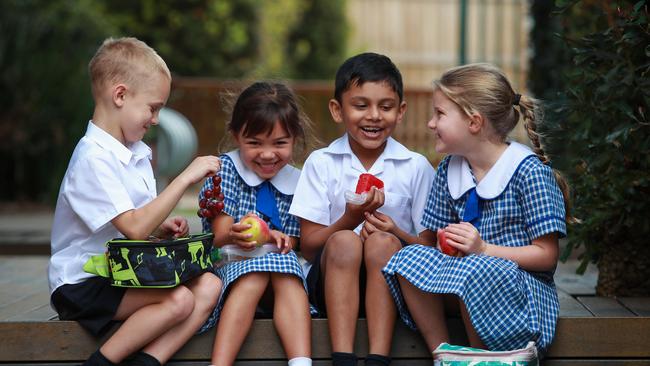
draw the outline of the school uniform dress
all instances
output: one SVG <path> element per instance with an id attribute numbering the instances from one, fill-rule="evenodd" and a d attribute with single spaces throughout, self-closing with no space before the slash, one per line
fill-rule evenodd
<path id="1" fill-rule="evenodd" d="M 420 223 L 425 203 L 425 198 L 429 191 L 435 175 L 435 170 L 424 156 L 409 150 L 393 138 L 388 138 L 384 150 L 370 169 L 366 170 L 360 161 L 350 148 L 349 138 L 346 133 L 325 148 L 314 151 L 305 162 L 289 213 L 318 224 L 328 226 L 335 222 L 344 214 L 346 205 L 345 191 L 354 191 L 360 174 L 369 172 L 384 182 L 385 203 L 378 211 L 390 216 L 398 227 L 414 236 L 425 229 Z M 320 276 L 319 263 L 305 265 L 304 269 L 310 288 L 310 302 L 319 306 L 321 314 L 324 314 L 322 295 L 314 295 L 322 289 L 316 289 L 312 281 L 321 281 L 316 276 Z M 358 234 L 362 228 L 361 223 L 354 231 Z"/>
<path id="2" fill-rule="evenodd" d="M 291 237 L 300 237 L 300 229 L 298 219 L 288 213 L 297 181 L 300 175 L 300 170 L 287 164 L 271 180 L 264 180 L 244 165 L 239 156 L 239 150 L 235 150 L 220 156 L 222 169 L 219 174 L 222 178 L 221 187 L 224 197 L 224 208 L 223 212 L 234 218 L 235 222 L 240 221 L 247 213 L 254 212 L 268 223 L 272 230 L 277 230 Z M 293 250 L 286 254 L 270 253 L 260 257 L 229 263 L 215 270 L 215 274 L 223 280 L 223 290 L 216 308 L 199 331 L 203 332 L 215 326 L 225 302 L 231 284 L 240 277 L 251 272 L 271 272 L 291 274 L 300 278 L 306 287 L 300 263 Z M 275 199 L 280 221 L 275 220 L 259 211 L 258 198 L 258 190 L 269 190 Z M 205 190 L 213 187 L 211 178 L 206 180 L 199 194 L 199 200 L 203 199 Z M 210 220 L 202 218 L 203 232 L 212 232 Z M 315 309 L 310 310 L 315 314 Z"/>
<path id="3" fill-rule="evenodd" d="M 83 271 L 83 265 L 91 256 L 104 253 L 106 241 L 123 236 L 110 221 L 121 213 L 144 206 L 156 197 L 156 186 L 150 161 L 152 156 L 151 149 L 141 141 L 126 146 L 90 121 L 84 136 L 78 143 L 72 155 L 59 191 L 51 234 L 51 255 L 48 271 L 52 307 L 58 312 L 61 319 L 76 320 L 95 335 L 103 333 L 109 325 L 126 289 L 109 286 L 109 280 Z"/>
<path id="4" fill-rule="evenodd" d="M 510 350 L 524 347 L 531 339 L 542 352 L 547 349 L 553 339 L 559 308 L 557 293 L 553 280 L 553 272 L 531 272 L 520 269 L 515 262 L 501 258 L 483 255 L 471 255 L 459 258 L 446 255 L 434 248 L 420 245 L 413 245 L 404 248 L 394 255 L 383 270 L 402 319 L 411 329 L 415 326 L 402 297 L 396 275 L 400 275 L 421 290 L 432 293 L 458 295 L 466 305 L 472 323 L 481 339 L 490 350 Z M 485 242 L 514 248 L 529 245 L 533 239 L 555 232 L 561 237 L 566 236 L 565 211 L 562 193 L 558 187 L 551 168 L 541 163 L 529 148 L 513 141 L 477 186 L 467 160 L 458 156 L 446 156 L 440 164 L 422 220 L 423 225 L 433 231 L 461 221 L 472 222 Z"/>

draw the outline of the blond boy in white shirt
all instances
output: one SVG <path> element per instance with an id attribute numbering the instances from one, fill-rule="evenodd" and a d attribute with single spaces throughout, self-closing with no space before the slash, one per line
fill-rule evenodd
<path id="1" fill-rule="evenodd" d="M 121 363 L 134 354 L 127 364 L 156 366 L 164 363 L 196 332 L 215 306 L 221 287 L 221 281 L 211 273 L 206 273 L 183 285 L 170 289 L 128 289 L 110 286 L 108 279 L 84 273 L 82 266 L 90 256 L 103 253 L 108 239 L 124 236 L 131 239 L 146 239 L 151 235 L 166 237 L 185 236 L 189 231 L 187 221 L 180 217 L 168 217 L 188 186 L 219 170 L 221 164 L 216 156 L 197 157 L 157 198 L 151 162 L 151 149 L 141 141 L 149 126 L 158 124 L 159 111 L 165 104 L 170 93 L 171 75 L 164 61 L 153 49 L 135 38 L 106 39 L 89 64 L 95 109 L 85 135 L 76 146 L 60 188 L 52 230 L 52 254 L 48 270 L 52 304 L 62 320 L 75 320 L 95 335 L 102 335 L 116 321 L 124 322 L 84 364 L 109 366 Z"/>
<path id="2" fill-rule="evenodd" d="M 396 315 L 396 309 L 381 270 L 395 252 L 406 244 L 424 242 L 417 235 L 425 229 L 419 223 L 435 172 L 425 157 L 409 150 L 390 137 L 397 124 L 401 122 L 406 109 L 403 93 L 401 74 L 388 57 L 372 53 L 365 53 L 353 57 L 344 62 L 336 73 L 335 98 L 328 103 L 334 122 L 345 124 L 346 134 L 325 148 L 312 153 L 305 163 L 289 212 L 301 218 L 301 252 L 311 265 L 307 278 L 311 303 L 327 314 L 333 353 L 333 365 L 357 365 L 357 357 L 353 349 L 356 324 L 361 302 L 365 301 L 364 309 L 368 324 L 369 352 L 365 359 L 366 365 L 388 365 L 390 361 L 390 348 Z M 346 203 L 344 191 L 354 191 L 360 173 L 371 173 L 384 182 L 384 190 L 371 189 L 365 202 L 359 205 Z"/>

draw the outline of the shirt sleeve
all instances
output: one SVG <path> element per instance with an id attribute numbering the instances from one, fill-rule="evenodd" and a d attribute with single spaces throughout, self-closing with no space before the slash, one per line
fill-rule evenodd
<path id="1" fill-rule="evenodd" d="M 551 168 L 543 165 L 540 163 L 532 168 L 525 176 L 523 187 L 523 207 L 526 223 L 528 235 L 532 238 L 537 238 L 546 234 L 556 232 L 562 237 L 566 236 L 566 228 L 564 198 L 558 186 Z"/>
<path id="2" fill-rule="evenodd" d="M 330 204 L 327 194 L 327 171 L 326 167 L 322 166 L 322 156 L 319 154 L 312 154 L 306 161 L 303 167 L 293 198 L 289 213 L 298 217 L 323 225 L 331 225 Z"/>
<path id="3" fill-rule="evenodd" d="M 449 160 L 447 156 L 439 165 L 432 184 L 422 218 L 421 224 L 425 228 L 435 232 L 438 228 L 443 228 L 452 223 L 457 222 L 457 216 L 454 211 L 448 191 L 447 184 L 447 175 Z"/>
<path id="4" fill-rule="evenodd" d="M 426 229 L 421 223 L 426 202 L 423 198 L 428 196 L 431 191 L 432 184 L 435 176 L 435 171 L 434 169 L 427 159 L 422 156 L 418 156 L 416 160 L 416 174 L 412 183 L 413 187 L 412 191 L 414 192 L 411 209 L 411 215 L 416 233 L 420 233 Z"/>
<path id="5" fill-rule="evenodd" d="M 87 226 L 94 233 L 121 213 L 136 208 L 127 190 L 115 169 L 121 163 L 110 156 L 92 155 L 79 161 L 73 169 L 66 184 L 63 194 L 73 210 L 77 215 Z"/>

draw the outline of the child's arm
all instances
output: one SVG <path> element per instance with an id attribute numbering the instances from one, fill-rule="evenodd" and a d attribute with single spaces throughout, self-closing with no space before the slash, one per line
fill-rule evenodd
<path id="1" fill-rule="evenodd" d="M 478 231 L 472 224 L 466 222 L 462 222 L 458 224 L 451 224 L 445 230 L 447 237 L 447 242 L 452 246 L 467 254 L 471 253 L 482 254 L 499 257 L 511 260 L 517 263 L 521 269 L 532 271 L 548 271 L 553 270 L 556 266 L 559 254 L 558 233 L 550 233 L 537 238 L 533 239 L 530 245 L 519 247 L 506 247 L 488 243 L 482 240 Z"/>
<path id="2" fill-rule="evenodd" d="M 308 261 L 312 261 L 320 249 L 333 233 L 343 230 L 354 230 L 365 218 L 363 213 L 369 211 L 371 212 L 382 206 L 384 201 L 384 197 L 383 192 L 373 187 L 369 192 L 365 202 L 360 205 L 350 204 L 346 204 L 346 209 L 343 215 L 335 222 L 328 226 L 315 223 L 305 219 L 301 219 L 301 252 Z"/>
<path id="3" fill-rule="evenodd" d="M 178 176 L 174 179 L 160 195 L 147 204 L 142 207 L 124 212 L 116 217 L 111 221 L 116 228 L 129 239 L 145 239 L 158 228 L 168 216 L 174 208 L 187 188 L 191 185 L 199 181 L 208 175 L 217 173 L 220 168 L 220 162 L 218 158 L 214 156 L 198 157 Z"/>
<path id="4" fill-rule="evenodd" d="M 417 243 L 429 246 L 435 245 L 435 240 L 425 234 L 416 236 L 409 233 L 403 230 L 396 225 L 390 216 L 377 211 L 373 212 L 374 213 L 365 212 L 365 222 L 361 232 L 361 235 L 364 240 L 371 234 L 377 231 L 381 231 L 393 234 L 405 243 Z"/>

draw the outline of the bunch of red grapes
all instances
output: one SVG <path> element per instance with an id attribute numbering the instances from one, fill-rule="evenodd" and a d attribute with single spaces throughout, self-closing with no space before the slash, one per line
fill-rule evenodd
<path id="1" fill-rule="evenodd" d="M 212 179 L 213 189 L 204 189 L 204 197 L 199 202 L 199 208 L 196 214 L 200 217 L 210 219 L 215 217 L 224 210 L 224 195 L 221 191 L 221 177 L 216 175 L 207 179 Z"/>

